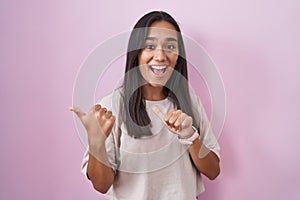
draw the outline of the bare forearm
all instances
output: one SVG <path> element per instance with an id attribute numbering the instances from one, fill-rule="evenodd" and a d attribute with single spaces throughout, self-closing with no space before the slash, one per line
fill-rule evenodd
<path id="1" fill-rule="evenodd" d="M 219 174 L 220 172 L 219 159 L 214 152 L 211 151 L 205 147 L 202 142 L 198 139 L 196 139 L 193 143 L 193 144 L 189 146 L 189 151 L 193 161 L 196 167 L 199 171 L 210 179 L 212 180 L 216 178 Z"/>
<path id="2" fill-rule="evenodd" d="M 115 173 L 112 168 L 111 168 L 107 158 L 107 154 L 106 153 L 105 148 L 90 148 L 89 158 L 88 163 L 87 170 L 87 174 L 90 179 L 92 183 L 94 188 L 98 191 L 102 193 L 106 193 L 113 183 L 114 179 Z"/>
<path id="3" fill-rule="evenodd" d="M 109 163 L 105 146 L 105 142 L 107 138 L 112 131 L 113 126 L 115 122 L 115 118 L 112 113 L 105 108 L 98 104 L 96 104 L 90 109 L 88 113 L 84 113 L 80 108 L 72 106 L 69 109 L 74 112 L 79 118 L 87 131 L 89 148 L 89 157 L 87 169 L 87 174 L 96 190 L 102 193 L 106 193 L 113 183 L 115 174 Z"/>

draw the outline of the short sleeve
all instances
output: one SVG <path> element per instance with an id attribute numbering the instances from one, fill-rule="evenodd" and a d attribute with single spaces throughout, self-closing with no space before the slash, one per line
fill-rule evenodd
<path id="1" fill-rule="evenodd" d="M 105 143 L 106 147 L 107 154 L 108 160 L 111 166 L 115 173 L 116 173 L 117 167 L 118 169 L 118 164 L 117 160 L 115 147 L 113 138 L 113 134 L 109 134 L 111 135 L 107 138 Z M 87 176 L 87 169 L 89 157 L 89 150 L 87 149 L 84 154 L 81 166 L 81 172 L 85 175 Z"/>
<path id="2" fill-rule="evenodd" d="M 88 150 L 86 150 L 84 154 L 83 159 L 81 165 L 81 171 L 83 174 L 87 176 L 87 168 L 89 156 Z"/>
<path id="3" fill-rule="evenodd" d="M 201 102 L 197 96 L 193 95 L 192 94 L 191 99 L 193 107 L 192 109 L 197 111 L 197 113 L 194 113 L 195 117 L 197 121 L 197 125 L 199 126 L 200 132 L 200 139 L 207 148 L 215 153 L 220 160 L 220 146 L 215 135 L 212 130 L 212 128 L 208 119 L 204 108 Z"/>

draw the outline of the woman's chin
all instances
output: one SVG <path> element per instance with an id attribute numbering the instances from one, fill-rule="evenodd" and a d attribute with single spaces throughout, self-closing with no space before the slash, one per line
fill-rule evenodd
<path id="1" fill-rule="evenodd" d="M 167 81 L 147 81 L 147 84 L 153 87 L 158 88 L 164 87 Z"/>

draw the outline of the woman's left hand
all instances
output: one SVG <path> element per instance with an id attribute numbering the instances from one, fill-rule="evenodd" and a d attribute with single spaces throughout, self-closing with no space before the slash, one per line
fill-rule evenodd
<path id="1" fill-rule="evenodd" d="M 191 117 L 185 113 L 180 110 L 176 110 L 172 109 L 170 110 L 165 114 L 164 114 L 156 107 L 154 107 L 153 110 L 164 122 L 165 124 L 169 129 L 171 131 L 176 134 L 181 138 L 184 139 L 188 138 L 193 135 L 194 131 L 192 127 L 193 121 L 192 117 Z"/>

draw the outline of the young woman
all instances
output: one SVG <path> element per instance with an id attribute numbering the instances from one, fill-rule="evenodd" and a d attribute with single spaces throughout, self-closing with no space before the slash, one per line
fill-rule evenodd
<path id="1" fill-rule="evenodd" d="M 82 171 L 91 181 L 96 190 L 106 194 L 107 199 L 127 199 L 131 200 L 154 199 L 170 199 L 175 200 L 196 199 L 197 195 L 204 191 L 201 173 L 212 180 L 216 178 L 220 172 L 219 161 L 219 146 L 211 130 L 204 110 L 198 98 L 189 91 L 188 82 L 187 63 L 185 57 L 184 45 L 179 26 L 169 14 L 161 11 L 154 11 L 143 16 L 134 27 L 129 40 L 124 82 L 122 86 L 104 98 L 87 113 L 82 112 L 79 108 L 71 107 L 81 120 L 87 131 L 89 148 L 83 160 Z"/>

